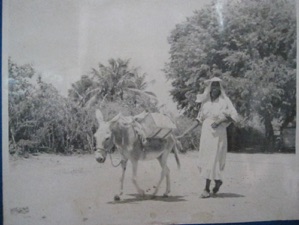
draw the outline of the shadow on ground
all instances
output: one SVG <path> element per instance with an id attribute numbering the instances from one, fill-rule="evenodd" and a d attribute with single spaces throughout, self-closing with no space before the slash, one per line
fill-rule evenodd
<path id="1" fill-rule="evenodd" d="M 185 196 L 170 196 L 166 197 L 162 196 L 157 196 L 153 197 L 153 195 L 147 195 L 141 196 L 137 194 L 130 194 L 128 195 L 133 197 L 131 198 L 122 199 L 118 201 L 112 201 L 107 203 L 110 204 L 115 204 L 132 203 L 144 201 L 154 201 L 171 202 L 179 202 L 186 201 L 183 197 Z"/>
<path id="2" fill-rule="evenodd" d="M 233 198 L 244 197 L 246 196 L 238 194 L 232 193 L 219 193 L 214 195 L 213 195 L 210 197 L 217 198 Z"/>

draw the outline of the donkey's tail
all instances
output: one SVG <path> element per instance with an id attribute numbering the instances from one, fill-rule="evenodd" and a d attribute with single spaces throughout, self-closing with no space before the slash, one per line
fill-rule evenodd
<path id="1" fill-rule="evenodd" d="M 174 143 L 173 150 L 175 157 L 178 168 L 180 169 L 180 162 L 178 154 L 178 148 L 181 148 L 182 146 L 180 142 L 173 136 L 172 136 Z"/>

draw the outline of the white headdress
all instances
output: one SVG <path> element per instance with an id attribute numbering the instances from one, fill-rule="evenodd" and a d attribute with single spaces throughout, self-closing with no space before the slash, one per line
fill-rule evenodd
<path id="1" fill-rule="evenodd" d="M 214 77 L 214 78 L 207 80 L 204 83 L 207 85 L 203 93 L 204 94 L 199 94 L 195 97 L 197 97 L 196 102 L 204 104 L 206 102 L 211 100 L 210 94 L 212 81 L 213 82 L 219 82 L 220 86 L 221 93 L 219 97 L 219 99 L 223 100 L 226 102 L 226 106 L 228 107 L 226 110 L 230 116 L 233 120 L 237 121 L 239 117 L 237 112 L 231 101 L 225 92 L 222 83 L 223 85 L 223 80 L 217 77 Z"/>
<path id="2" fill-rule="evenodd" d="M 210 96 L 211 86 L 212 82 L 219 82 L 221 91 L 220 98 L 226 96 L 224 89 L 222 85 L 223 81 L 219 78 L 218 77 L 214 77 L 214 78 L 207 80 L 204 83 L 207 85 L 203 93 L 204 94 L 198 94 L 196 100 L 197 103 L 203 103 L 210 100 Z"/>

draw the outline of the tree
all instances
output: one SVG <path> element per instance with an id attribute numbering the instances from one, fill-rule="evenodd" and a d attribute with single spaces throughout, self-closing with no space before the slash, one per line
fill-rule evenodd
<path id="1" fill-rule="evenodd" d="M 82 76 L 80 80 L 75 83 L 69 91 L 69 97 L 79 104 L 80 106 L 87 107 L 100 101 L 114 102 L 118 102 L 122 105 L 128 106 L 132 111 L 136 113 L 136 108 L 141 107 L 145 109 L 155 110 L 157 104 L 156 97 L 152 92 L 146 91 L 147 83 L 145 82 L 146 74 L 140 74 L 138 68 L 132 67 L 129 66 L 130 60 L 114 59 L 110 59 L 107 66 L 99 62 L 99 68 L 97 69 L 93 68 L 89 75 Z"/>
<path id="2" fill-rule="evenodd" d="M 75 102 L 80 106 L 83 106 L 90 100 L 94 93 L 95 92 L 98 90 L 97 87 L 97 82 L 95 81 L 87 75 L 83 75 L 80 80 L 72 84 L 72 88 L 68 90 L 68 97 Z"/>
<path id="3" fill-rule="evenodd" d="M 95 129 L 96 123 L 95 119 L 90 114 L 88 110 L 76 104 L 71 100 L 60 95 L 54 86 L 46 83 L 39 79 L 36 94 L 33 102 L 32 103 L 34 107 L 32 114 L 36 116 L 37 126 L 36 125 L 35 139 L 39 140 L 40 146 L 48 148 L 55 152 L 64 153 L 68 154 L 78 150 L 81 152 L 93 152 L 93 139 L 91 138 Z"/>
<path id="4" fill-rule="evenodd" d="M 27 64 L 19 66 L 10 59 L 8 60 L 9 68 L 9 138 L 11 143 L 9 152 L 23 155 L 33 151 L 35 152 L 47 150 L 48 152 L 63 153 L 72 153 L 79 149 L 80 152 L 93 151 L 93 139 L 91 138 L 97 124 L 95 119 L 90 115 L 88 110 L 79 106 L 72 101 L 60 95 L 56 88 L 52 85 L 42 81 L 41 76 L 38 76 L 36 83 L 34 80 L 36 73 L 33 67 Z"/>
<path id="5" fill-rule="evenodd" d="M 296 88 L 296 20 L 295 1 L 285 1 L 281 0 L 249 1 L 239 1 L 215 2 L 196 12 L 182 24 L 178 24 L 171 34 L 168 40 L 171 46 L 170 51 L 170 62 L 165 65 L 165 71 L 168 78 L 173 80 L 171 93 L 179 108 L 184 109 L 187 116 L 195 116 L 198 110 L 198 106 L 192 100 L 198 92 L 202 92 L 204 87 L 203 81 L 213 75 L 223 78 L 227 84 L 226 89 L 229 96 L 235 104 L 239 112 L 245 117 L 252 118 L 256 113 L 260 116 L 264 125 L 268 148 L 271 148 L 273 141 L 273 130 L 272 123 L 274 119 L 280 120 L 283 127 L 294 118 L 296 110 L 295 92 Z"/>
<path id="6" fill-rule="evenodd" d="M 34 95 L 35 89 L 34 85 L 31 83 L 31 79 L 34 75 L 35 71 L 30 64 L 26 64 L 21 66 L 17 65 L 10 57 L 8 60 L 9 94 L 8 104 L 9 112 L 9 137 L 14 149 L 18 142 L 23 139 L 28 140 L 36 121 L 33 118 L 30 113 L 31 107 L 32 109 L 31 101 Z"/>

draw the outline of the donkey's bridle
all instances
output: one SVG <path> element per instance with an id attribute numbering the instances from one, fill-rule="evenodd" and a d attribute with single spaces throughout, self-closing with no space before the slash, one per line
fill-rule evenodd
<path id="1" fill-rule="evenodd" d="M 95 148 L 96 151 L 99 150 L 106 153 L 107 154 L 109 154 L 110 158 L 111 164 L 113 167 L 117 167 L 121 164 L 122 160 L 119 160 L 121 161 L 117 164 L 114 164 L 112 158 L 112 150 L 113 144 L 112 147 L 111 147 L 107 150 L 106 150 L 102 148 Z"/>
<path id="2" fill-rule="evenodd" d="M 102 152 L 106 152 L 104 153 L 111 154 L 112 153 L 111 148 L 112 150 L 112 146 L 109 150 L 105 150 L 104 148 L 95 148 L 94 147 L 95 151 L 100 150 Z"/>

